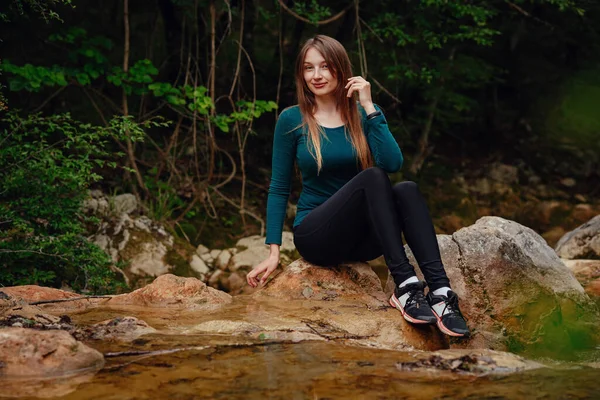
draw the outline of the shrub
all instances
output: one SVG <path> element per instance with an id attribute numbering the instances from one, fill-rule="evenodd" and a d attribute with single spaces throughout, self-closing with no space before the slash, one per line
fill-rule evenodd
<path id="1" fill-rule="evenodd" d="M 110 159 L 116 155 L 108 151 L 108 141 L 111 136 L 136 135 L 138 140 L 143 133 L 141 129 L 130 129 L 134 123 L 131 119 L 119 118 L 112 120 L 108 127 L 100 127 L 75 121 L 67 114 L 44 117 L 38 113 L 22 118 L 15 112 L 9 112 L 2 120 L 4 128 L 0 132 L 0 284 L 5 286 L 28 284 L 40 284 L 58 287 L 64 283 L 79 291 L 98 293 L 114 291 L 118 283 L 111 268 L 112 260 L 98 247 L 85 238 L 85 224 L 95 222 L 93 217 L 86 217 L 82 212 L 82 204 L 87 195 L 90 184 L 102 178 L 94 172 L 95 168 L 107 167 L 116 168 L 116 163 Z"/>

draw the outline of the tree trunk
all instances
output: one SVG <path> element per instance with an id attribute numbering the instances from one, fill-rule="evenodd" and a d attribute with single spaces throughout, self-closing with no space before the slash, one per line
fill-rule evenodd
<path id="1" fill-rule="evenodd" d="M 445 82 L 444 74 L 441 75 L 439 86 L 430 103 L 427 119 L 420 136 L 419 143 L 416 155 L 414 157 L 409 170 L 411 173 L 416 175 L 422 167 L 427 157 L 433 152 L 434 146 L 429 146 L 429 139 L 435 116 L 440 98 L 443 93 Z M 448 65 L 446 69 L 447 70 L 452 67 L 456 51 L 456 47 L 453 47 L 450 53 Z"/>
<path id="2" fill-rule="evenodd" d="M 129 13 L 129 0 L 124 0 L 123 5 L 124 31 L 124 43 L 123 66 L 123 72 L 127 75 L 129 67 L 130 47 L 130 36 Z M 144 184 L 143 180 L 135 159 L 135 148 L 133 142 L 127 137 L 127 151 L 129 163 L 129 166 L 134 170 L 137 182 L 140 188 L 148 195 L 148 191 Z M 128 96 L 124 85 L 122 95 L 123 116 L 129 117 Z"/>

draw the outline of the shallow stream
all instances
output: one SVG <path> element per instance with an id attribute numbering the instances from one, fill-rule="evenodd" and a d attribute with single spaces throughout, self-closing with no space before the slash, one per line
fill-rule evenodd
<path id="1" fill-rule="evenodd" d="M 343 399 L 600 399 L 600 351 L 592 350 L 581 356 L 579 362 L 558 362 L 550 360 L 535 360 L 544 364 L 543 368 L 506 374 L 501 373 L 482 375 L 432 370 L 404 370 L 398 364 L 413 361 L 415 353 L 354 346 L 332 341 L 275 342 L 268 339 L 240 336 L 193 333 L 189 328 L 196 324 L 214 319 L 214 313 L 133 309 L 98 309 L 71 316 L 76 324 L 90 324 L 118 316 L 131 315 L 138 317 L 157 329 L 160 333 L 143 336 L 130 343 L 110 342 L 91 342 L 87 344 L 107 355 L 104 367 L 100 370 L 67 377 L 59 377 L 43 381 L 0 381 L 0 397 L 18 397 L 23 399 L 46 398 L 82 400 L 105 399 Z M 280 313 L 287 306 L 283 303 L 277 310 L 236 299 L 235 303 L 218 312 L 218 319 L 263 319 Z M 118 352 L 125 352 L 120 356 L 109 356 Z"/>

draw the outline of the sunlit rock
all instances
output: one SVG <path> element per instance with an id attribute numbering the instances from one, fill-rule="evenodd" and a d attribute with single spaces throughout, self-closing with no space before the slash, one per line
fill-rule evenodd
<path id="1" fill-rule="evenodd" d="M 309 263 L 303 259 L 299 259 L 283 269 L 283 271 L 264 288 L 258 291 L 254 296 L 267 296 L 288 299 L 303 299 L 331 301 L 341 299 L 352 299 L 359 300 L 371 305 L 386 305 L 386 298 L 381 289 L 381 281 L 367 263 L 355 263 L 330 267 L 320 267 Z"/>
<path id="2" fill-rule="evenodd" d="M 118 305 L 126 305 L 156 307 L 195 309 L 212 309 L 217 308 L 232 301 L 230 294 L 209 287 L 201 281 L 195 278 L 188 278 L 180 277 L 170 274 L 165 274 L 155 279 L 151 284 L 127 294 L 119 295 L 110 299 L 106 304 L 111 306 Z"/>
<path id="3" fill-rule="evenodd" d="M 34 285 L 24 285 L 22 286 L 6 287 L 0 288 L 0 293 L 3 293 L 22 303 L 49 302 L 44 304 L 38 304 L 39 309 L 49 313 L 58 314 L 72 312 L 82 310 L 98 304 L 104 301 L 104 299 L 82 299 L 80 294 L 58 289 Z M 81 300 L 61 301 L 78 298 Z M 54 300 L 62 300 L 57 302 L 50 302 Z"/>

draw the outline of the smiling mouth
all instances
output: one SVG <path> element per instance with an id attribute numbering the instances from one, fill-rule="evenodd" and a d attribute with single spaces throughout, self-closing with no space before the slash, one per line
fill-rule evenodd
<path id="1" fill-rule="evenodd" d="M 325 83 L 322 83 L 318 84 L 314 84 L 312 85 L 316 88 L 321 88 L 325 86 L 327 84 Z"/>

